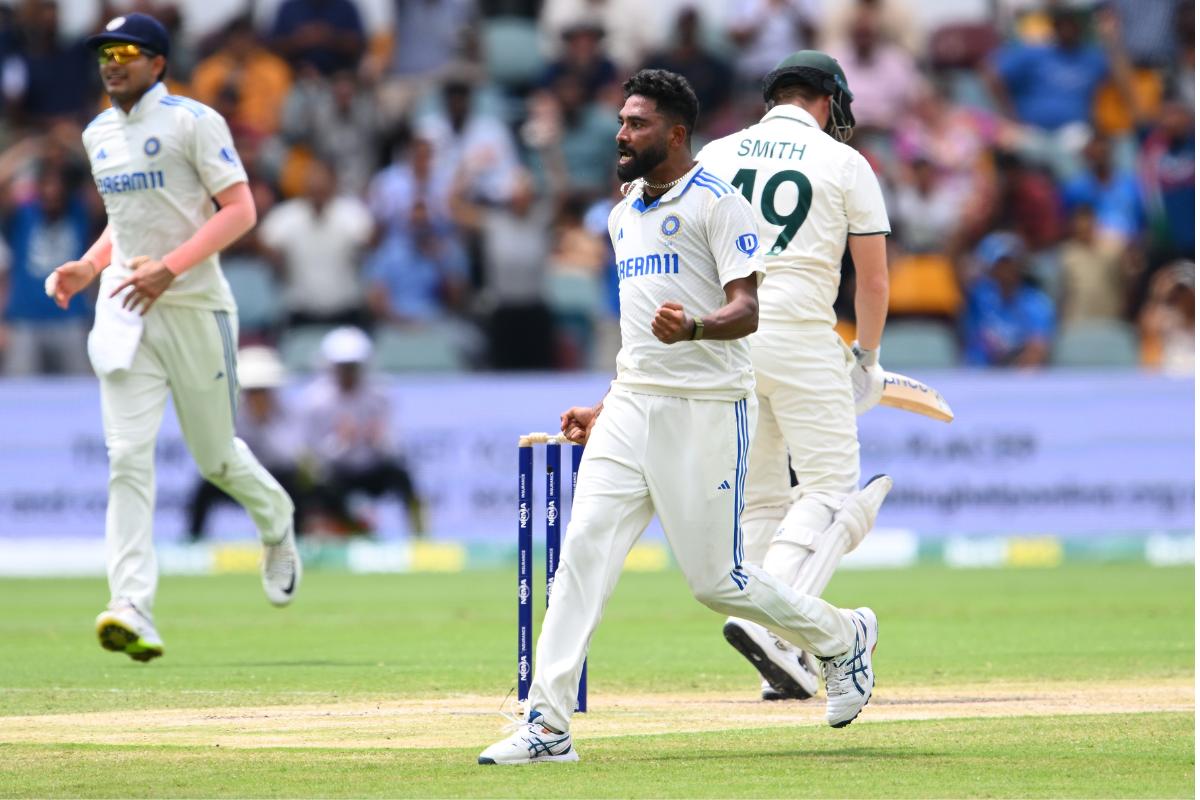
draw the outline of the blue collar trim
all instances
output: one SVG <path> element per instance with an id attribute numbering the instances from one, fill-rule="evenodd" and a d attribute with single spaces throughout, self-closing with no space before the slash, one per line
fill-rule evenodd
<path id="1" fill-rule="evenodd" d="M 691 186 L 696 183 L 698 177 L 705 174 L 703 167 L 698 167 L 695 171 L 692 176 L 682 188 L 676 192 L 674 188 L 661 195 L 650 203 L 646 204 L 640 194 L 631 203 L 632 208 L 640 213 L 644 213 L 657 207 L 663 199 L 670 200 L 674 200 L 686 193 Z"/>

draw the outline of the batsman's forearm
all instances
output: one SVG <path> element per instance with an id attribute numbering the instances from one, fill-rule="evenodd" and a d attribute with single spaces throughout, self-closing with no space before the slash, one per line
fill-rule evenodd
<path id="1" fill-rule="evenodd" d="M 733 340 L 745 337 L 755 332 L 758 326 L 759 310 L 757 298 L 749 295 L 740 295 L 711 314 L 701 317 L 704 326 L 703 340 Z"/>
<path id="2" fill-rule="evenodd" d="M 877 279 L 871 281 L 866 285 L 859 283 L 855 295 L 856 327 L 856 339 L 864 350 L 877 350 L 880 344 L 887 314 L 889 290 L 886 278 L 881 281 Z"/>
<path id="3" fill-rule="evenodd" d="M 81 260 L 86 261 L 92 264 L 97 274 L 111 263 L 112 245 L 110 226 L 106 226 L 101 234 L 83 256 Z"/>
<path id="4" fill-rule="evenodd" d="M 248 188 L 245 184 L 239 184 L 245 191 L 237 193 L 210 218 L 185 242 L 161 259 L 174 274 L 178 275 L 209 258 L 235 242 L 254 227 L 256 220 L 256 210 Z"/>
<path id="5" fill-rule="evenodd" d="M 889 278 L 887 266 L 886 239 L 881 233 L 863 236 L 849 236 L 849 247 L 856 274 L 855 310 L 856 314 L 856 338 L 861 348 L 874 351 L 879 347 L 886 319 L 889 296 Z"/>

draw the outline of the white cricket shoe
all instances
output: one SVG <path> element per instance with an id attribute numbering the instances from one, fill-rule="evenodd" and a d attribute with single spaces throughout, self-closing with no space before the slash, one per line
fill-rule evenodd
<path id="1" fill-rule="evenodd" d="M 817 693 L 819 686 L 817 674 L 807 666 L 803 653 L 762 626 L 742 619 L 730 617 L 723 628 L 725 639 L 759 671 L 765 683 L 762 696 L 764 700 L 789 699 L 808 699 Z"/>
<path id="2" fill-rule="evenodd" d="M 124 598 L 111 601 L 107 609 L 97 616 L 96 623 L 96 630 L 101 646 L 106 650 L 123 653 L 140 662 L 147 662 L 164 654 L 163 643 L 150 618 L 139 610 L 132 602 Z"/>
<path id="3" fill-rule="evenodd" d="M 279 544 L 271 545 L 264 544 L 261 571 L 263 588 L 269 601 L 275 606 L 285 606 L 292 602 L 301 579 L 302 571 L 302 563 L 296 546 L 294 530 L 290 528 Z"/>
<path id="4" fill-rule="evenodd" d="M 822 660 L 825 677 L 827 700 L 826 719 L 829 725 L 835 728 L 845 727 L 851 723 L 868 703 L 875 683 L 872 656 L 878 640 L 878 623 L 875 613 L 869 608 L 862 607 L 850 612 L 855 632 L 855 643 L 845 654 Z"/>
<path id="5" fill-rule="evenodd" d="M 477 759 L 480 765 L 519 765 L 546 762 L 575 762 L 579 760 L 578 754 L 573 748 L 571 734 L 554 732 L 540 723 L 541 713 L 534 710 L 529 713 L 528 721 L 518 721 L 514 723 L 515 730 L 507 737 L 485 749 Z"/>

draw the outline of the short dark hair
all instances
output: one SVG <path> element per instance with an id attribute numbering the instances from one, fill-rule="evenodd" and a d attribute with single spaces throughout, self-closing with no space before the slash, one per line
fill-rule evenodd
<path id="1" fill-rule="evenodd" d="M 829 93 L 811 83 L 794 81 L 780 85 L 772 91 L 770 100 L 773 105 L 792 101 L 798 99 L 808 102 L 814 101 L 822 97 L 829 96 Z"/>
<path id="2" fill-rule="evenodd" d="M 681 75 L 669 71 L 656 69 L 643 69 L 630 78 L 623 84 L 625 100 L 635 94 L 654 100 L 658 111 L 678 119 L 685 127 L 689 140 L 696 125 L 699 112 L 699 102 L 695 93 L 687 79 Z"/>

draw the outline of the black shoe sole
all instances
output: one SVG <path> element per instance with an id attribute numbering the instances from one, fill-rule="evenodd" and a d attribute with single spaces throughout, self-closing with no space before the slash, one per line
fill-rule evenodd
<path id="1" fill-rule="evenodd" d="M 780 696 L 769 699 L 790 699 L 805 700 L 814 696 L 802 687 L 785 671 L 768 658 L 759 645 L 750 638 L 742 627 L 734 623 L 727 623 L 722 630 L 726 641 L 747 659 L 758 670 L 760 674 Z"/>
<path id="2" fill-rule="evenodd" d="M 855 715 L 849 719 L 837 724 L 829 726 L 833 728 L 838 729 L 846 727 L 856 720 L 861 713 L 869 704 L 870 700 L 870 696 L 868 696 L 867 700 Z"/>

